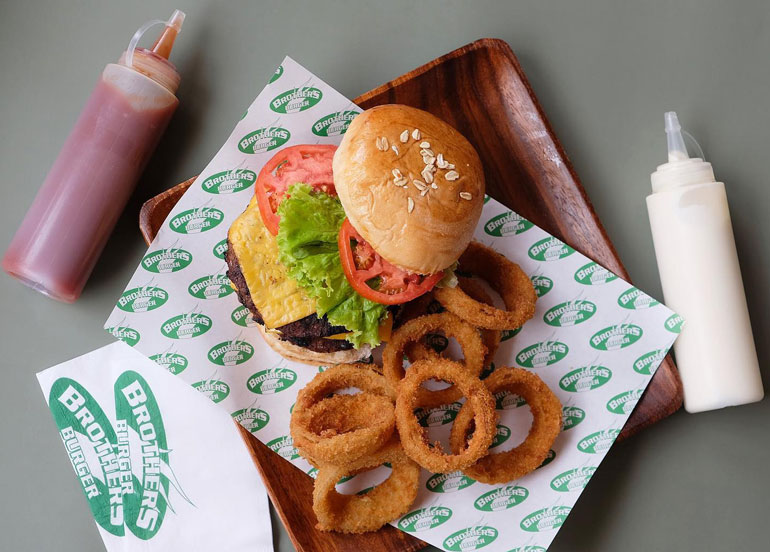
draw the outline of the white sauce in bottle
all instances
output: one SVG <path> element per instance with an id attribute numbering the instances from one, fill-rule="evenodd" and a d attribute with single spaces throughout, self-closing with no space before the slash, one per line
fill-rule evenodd
<path id="1" fill-rule="evenodd" d="M 684 327 L 674 346 L 677 364 L 683 383 L 685 409 L 691 413 L 750 403 L 761 400 L 764 394 L 734 239 L 724 183 L 716 182 L 711 165 L 699 158 L 689 159 L 675 112 L 666 114 L 666 131 L 668 136 L 669 162 L 658 167 L 651 177 L 653 193 L 646 198 L 658 266 L 666 304 L 685 319 Z"/>

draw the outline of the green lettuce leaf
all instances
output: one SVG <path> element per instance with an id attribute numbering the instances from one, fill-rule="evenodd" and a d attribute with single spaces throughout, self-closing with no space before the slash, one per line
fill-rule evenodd
<path id="1" fill-rule="evenodd" d="M 379 344 L 379 324 L 386 311 L 385 306 L 366 299 L 357 293 L 349 283 L 342 269 L 337 242 L 339 230 L 345 218 L 345 213 L 339 200 L 324 193 L 314 193 L 309 185 L 295 184 L 288 189 L 289 196 L 281 202 L 278 211 L 281 220 L 277 240 L 280 260 L 288 269 L 289 275 L 317 302 L 317 313 L 319 317 L 326 315 L 331 324 L 343 326 L 352 333 L 346 338 L 356 347 L 366 344 L 374 346 Z"/>

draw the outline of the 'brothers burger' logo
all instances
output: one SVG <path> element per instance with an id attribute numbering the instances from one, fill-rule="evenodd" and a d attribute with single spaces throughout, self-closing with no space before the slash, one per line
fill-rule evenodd
<path id="1" fill-rule="evenodd" d="M 630 346 L 641 338 L 643 334 L 642 328 L 633 324 L 621 324 L 619 325 L 611 326 L 598 331 L 590 339 L 590 346 L 595 349 L 606 351 L 618 350 Z"/>
<path id="2" fill-rule="evenodd" d="M 435 474 L 426 481 L 426 486 L 427 490 L 437 493 L 445 493 L 454 492 L 468 487 L 474 484 L 475 480 L 468 477 L 460 471 L 449 472 L 451 473 L 439 474 Z"/>
<path id="3" fill-rule="evenodd" d="M 296 448 L 294 447 L 292 437 L 287 435 L 279 437 L 268 442 L 267 445 L 272 451 L 277 453 L 285 459 L 288 460 L 299 458 L 299 454 Z"/>
<path id="4" fill-rule="evenodd" d="M 633 310 L 645 309 L 659 305 L 660 303 L 634 286 L 620 295 L 617 301 L 618 305 L 626 309 Z"/>
<path id="5" fill-rule="evenodd" d="M 170 248 L 153 251 L 145 255 L 141 262 L 141 266 L 146 270 L 153 273 L 171 273 L 176 272 L 185 268 L 191 264 L 193 258 L 191 253 L 185 250 L 177 248 Z"/>
<path id="6" fill-rule="evenodd" d="M 585 419 L 586 415 L 585 411 L 578 407 L 572 406 L 564 406 L 562 412 L 562 430 L 565 431 L 573 428 L 583 421 Z"/>
<path id="7" fill-rule="evenodd" d="M 478 550 L 490 544 L 496 540 L 498 536 L 498 531 L 494 527 L 477 525 L 463 529 L 452 534 L 444 540 L 443 545 L 444 549 L 451 551 L 459 551 Z"/>
<path id="8" fill-rule="evenodd" d="M 489 235 L 497 237 L 502 237 L 516 235 L 523 233 L 532 228 L 533 224 L 529 221 L 513 211 L 509 211 L 490 219 L 484 226 L 484 231 Z"/>
<path id="9" fill-rule="evenodd" d="M 419 409 L 416 414 L 418 421 L 422 427 L 432 427 L 444 425 L 450 423 L 454 420 L 462 406 L 462 403 L 453 403 L 426 409 Z"/>
<path id="10" fill-rule="evenodd" d="M 161 353 L 149 357 L 151 360 L 164 367 L 173 375 L 177 375 L 185 370 L 189 364 L 187 358 L 180 354 L 174 353 Z"/>
<path id="11" fill-rule="evenodd" d="M 595 262 L 590 262 L 577 270 L 574 275 L 575 281 L 584 285 L 599 285 L 607 283 L 617 279 L 617 276 L 599 265 Z"/>
<path id="12" fill-rule="evenodd" d="M 554 237 L 547 237 L 537 242 L 530 247 L 528 251 L 529 257 L 535 260 L 548 262 L 561 259 L 573 254 L 575 250 Z"/>
<path id="13" fill-rule="evenodd" d="M 271 151 L 280 147 L 290 140 L 291 134 L 287 129 L 280 127 L 265 127 L 252 132 L 244 136 L 239 142 L 238 147 L 241 152 L 248 154 L 257 154 Z"/>
<path id="14" fill-rule="evenodd" d="M 107 331 L 116 338 L 124 342 L 133 347 L 140 341 L 141 335 L 137 330 L 127 326 L 116 326 L 106 328 Z"/>
<path id="15" fill-rule="evenodd" d="M 529 496 L 529 492 L 525 487 L 509 485 L 492 490 L 479 496 L 474 502 L 474 506 L 477 510 L 486 511 L 496 511 L 508 509 L 522 503 Z"/>
<path id="16" fill-rule="evenodd" d="M 596 312 L 597 308 L 595 304 L 589 301 L 583 300 L 574 300 L 558 304 L 547 311 L 544 315 L 543 319 L 546 324 L 557 327 L 564 327 L 576 325 L 584 322 L 590 319 Z"/>
<path id="17" fill-rule="evenodd" d="M 621 393 L 611 398 L 606 405 L 607 410 L 613 413 L 622 415 L 630 413 L 634 408 L 641 397 L 643 393 L 643 389 L 636 389 Z"/>
<path id="18" fill-rule="evenodd" d="M 651 375 L 664 358 L 666 354 L 666 350 L 662 349 L 654 350 L 641 356 L 634 361 L 633 368 L 637 373 L 645 375 Z"/>
<path id="19" fill-rule="evenodd" d="M 539 275 L 535 275 L 531 277 L 531 278 L 536 294 L 538 298 L 542 297 L 548 293 L 553 287 L 553 280 L 545 276 Z"/>
<path id="20" fill-rule="evenodd" d="M 298 113 L 309 109 L 319 103 L 322 98 L 323 94 L 320 89 L 313 87 L 302 87 L 289 90 L 275 97 L 269 104 L 272 111 L 282 114 Z"/>
<path id="21" fill-rule="evenodd" d="M 674 313 L 665 321 L 664 325 L 665 329 L 673 333 L 680 333 L 684 325 L 684 319 L 681 315 Z"/>
<path id="22" fill-rule="evenodd" d="M 539 532 L 551 530 L 559 528 L 563 524 L 572 509 L 565 506 L 553 506 L 536 511 L 522 519 L 520 525 L 521 529 L 530 532 Z"/>
<path id="23" fill-rule="evenodd" d="M 543 367 L 554 364 L 566 357 L 569 351 L 569 347 L 564 343 L 557 341 L 546 341 L 537 343 L 522 350 L 516 355 L 516 360 L 519 365 L 529 368 L 536 368 Z"/>
<path id="24" fill-rule="evenodd" d="M 257 326 L 257 322 L 254 321 L 251 312 L 245 307 L 241 305 L 235 308 L 231 314 L 231 320 L 239 326 L 244 327 L 252 327 Z"/>
<path id="25" fill-rule="evenodd" d="M 160 329 L 161 333 L 166 337 L 173 339 L 188 339 L 196 337 L 205 333 L 212 327 L 212 320 L 207 315 L 190 313 L 188 314 L 183 314 L 170 318 L 163 323 Z"/>
<path id="26" fill-rule="evenodd" d="M 229 395 L 230 391 L 229 385 L 225 382 L 213 379 L 209 379 L 196 382 L 191 384 L 193 388 L 202 393 L 215 403 L 219 403 Z"/>
<path id="27" fill-rule="evenodd" d="M 407 532 L 419 532 L 431 529 L 443 524 L 451 518 L 453 513 L 451 508 L 435 506 L 426 508 L 418 509 L 403 516 L 398 523 L 398 528 Z"/>
<path id="28" fill-rule="evenodd" d="M 312 129 L 313 134 L 323 137 L 336 136 L 344 134 L 352 121 L 359 113 L 355 111 L 338 111 L 321 118 L 313 124 Z"/>
<path id="29" fill-rule="evenodd" d="M 252 433 L 255 433 L 266 426 L 268 423 L 270 418 L 268 413 L 258 408 L 249 407 L 232 413 L 232 418 L 246 429 Z"/>
<path id="30" fill-rule="evenodd" d="M 219 259 L 224 260 L 228 248 L 227 243 L 227 237 L 216 244 L 215 245 L 212 250 L 212 254 Z"/>
<path id="31" fill-rule="evenodd" d="M 224 219 L 224 213 L 218 209 L 207 207 L 201 207 L 183 211 L 172 218 L 169 222 L 169 227 L 175 232 L 183 234 L 193 234 L 205 232 L 212 229 L 220 224 Z"/>
<path id="32" fill-rule="evenodd" d="M 582 467 L 566 471 L 556 476 L 551 480 L 550 485 L 552 489 L 558 492 L 564 492 L 579 491 L 586 487 L 589 480 L 596 470 L 596 467 Z"/>
<path id="33" fill-rule="evenodd" d="M 606 429 L 608 430 L 599 431 L 591 434 L 582 439 L 577 445 L 577 449 L 582 452 L 590 454 L 598 454 L 604 452 L 609 449 L 621 431 L 614 429 Z"/>
<path id="34" fill-rule="evenodd" d="M 202 182 L 201 187 L 203 191 L 213 194 L 230 194 L 247 189 L 253 185 L 256 180 L 256 174 L 252 171 L 244 169 L 235 169 L 221 172 L 211 175 Z"/>
<path id="35" fill-rule="evenodd" d="M 297 376 L 295 372 L 287 368 L 278 367 L 260 371 L 250 376 L 247 382 L 247 388 L 252 392 L 258 394 L 274 394 L 284 390 L 292 386 L 297 381 Z"/>
<path id="36" fill-rule="evenodd" d="M 611 379 L 612 373 L 609 368 L 602 366 L 592 365 L 578 368 L 565 374 L 559 381 L 559 387 L 564 390 L 570 392 L 584 392 L 592 390 L 602 386 Z"/>
<path id="37" fill-rule="evenodd" d="M 123 311 L 135 313 L 151 311 L 160 307 L 166 303 L 168 299 L 168 293 L 164 290 L 158 287 L 150 286 L 143 286 L 141 287 L 133 288 L 125 291 L 118 300 L 117 307 Z"/>
<path id="38" fill-rule="evenodd" d="M 229 278 L 224 274 L 213 274 L 204 276 L 192 282 L 188 287 L 189 294 L 199 299 L 204 299 L 208 300 L 221 298 L 231 294 L 235 290 L 231 287 Z"/>
<path id="39" fill-rule="evenodd" d="M 254 347 L 246 341 L 234 339 L 236 340 L 227 341 L 217 344 L 210 349 L 207 356 L 212 363 L 222 366 L 233 366 L 242 364 L 248 361 L 254 355 Z"/>

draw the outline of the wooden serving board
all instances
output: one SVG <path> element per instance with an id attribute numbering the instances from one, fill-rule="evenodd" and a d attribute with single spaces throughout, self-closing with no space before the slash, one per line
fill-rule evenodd
<path id="1" fill-rule="evenodd" d="M 507 43 L 496 39 L 481 39 L 426 64 L 355 99 L 363 109 L 386 103 L 401 103 L 429 111 L 457 128 L 477 149 L 484 167 L 488 194 L 626 280 L 630 279 L 559 142 L 552 130 L 515 56 Z M 422 548 L 426 543 L 389 526 L 367 535 L 342 535 L 322 533 L 314 529 L 315 519 L 311 506 L 312 482 L 311 478 L 272 452 L 242 427 L 241 433 L 264 480 L 273 503 L 298 551 L 410 552 Z M 623 439 L 675 412 L 682 405 L 682 388 L 678 373 L 669 355 L 662 363 L 620 434 Z M 194 177 L 147 201 L 140 211 L 140 229 L 149 245 L 174 205 L 192 182 Z"/>

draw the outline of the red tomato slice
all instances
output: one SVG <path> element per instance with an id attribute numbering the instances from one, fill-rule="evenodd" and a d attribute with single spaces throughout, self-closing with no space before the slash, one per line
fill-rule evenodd
<path id="1" fill-rule="evenodd" d="M 431 290 L 443 278 L 443 272 L 425 276 L 400 269 L 384 259 L 364 240 L 346 218 L 340 230 L 338 241 L 342 266 L 346 276 L 352 287 L 362 296 L 375 302 L 387 305 L 401 304 L 410 301 Z M 374 279 L 379 279 L 376 289 L 368 283 Z"/>
<path id="2" fill-rule="evenodd" d="M 299 182 L 305 183 L 314 188 L 332 195 L 336 195 L 332 173 L 332 158 L 338 146 L 332 145 L 296 145 L 281 150 L 266 163 L 260 172 L 255 185 L 255 191 L 260 211 L 264 224 L 273 235 L 277 235 L 280 219 L 277 213 L 278 206 L 282 200 L 289 186 Z"/>

